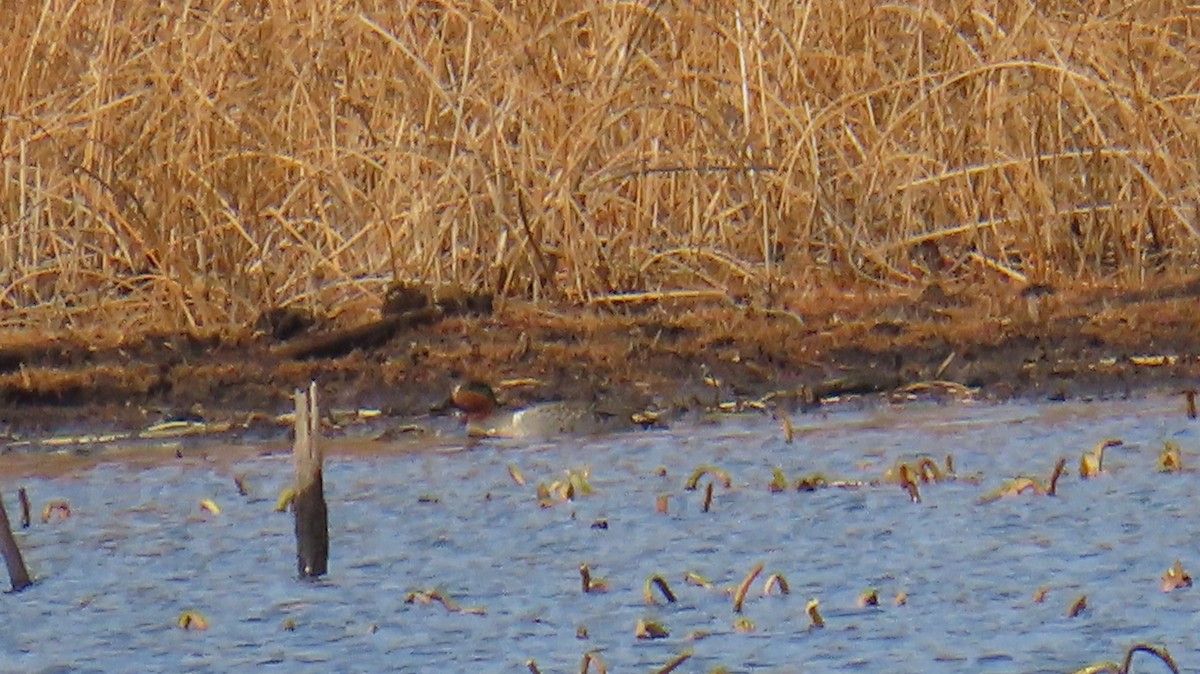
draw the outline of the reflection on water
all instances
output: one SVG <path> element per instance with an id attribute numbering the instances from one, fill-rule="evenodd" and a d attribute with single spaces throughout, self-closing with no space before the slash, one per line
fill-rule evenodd
<path id="1" fill-rule="evenodd" d="M 116 460 L 59 478 L 0 478 L 11 511 L 17 486 L 26 486 L 36 506 L 52 498 L 70 499 L 73 516 L 17 534 L 38 584 L 23 593 L 0 597 L 6 628 L 0 631 L 0 671 L 228 671 L 253 667 L 281 671 L 521 671 L 531 657 L 547 672 L 577 670 L 582 653 L 596 649 L 612 671 L 649 671 L 689 648 L 696 657 L 679 671 L 705 671 L 721 663 L 736 671 L 1062 672 L 1120 656 L 1134 640 L 1165 644 L 1186 670 L 1200 645 L 1196 591 L 1160 592 L 1160 576 L 1177 559 L 1198 568 L 1197 473 L 1161 475 L 1153 471 L 1158 449 L 1171 438 L 1200 461 L 1198 435 L 1173 400 L 1118 403 L 887 408 L 800 417 L 795 444 L 785 444 L 776 423 L 762 416 L 659 432 L 525 444 L 488 442 L 466 451 L 333 452 L 325 471 L 332 537 L 331 576 L 315 584 L 296 581 L 291 517 L 272 512 L 275 497 L 291 476 L 288 456 L 206 449 L 211 461 L 193 457 L 144 466 Z M 899 488 L 769 493 L 772 466 L 793 478 L 813 472 L 854 479 L 876 478 L 899 457 L 953 452 L 960 472 L 980 472 L 985 482 L 925 485 L 923 504 L 912 504 Z M 762 597 L 760 579 L 745 602 L 755 633 L 734 632 L 731 600 L 721 589 L 735 585 L 757 561 L 790 580 L 792 595 Z M 1072 466 L 1056 498 L 1024 496 L 981 506 L 979 496 L 1020 472 L 1044 476 L 1060 455 Z M 538 507 L 534 484 L 561 478 L 566 469 L 590 468 L 596 494 L 548 508 Z M 701 513 L 702 492 L 681 489 L 690 471 L 703 462 L 732 473 L 733 489 L 717 486 L 712 512 Z M 1074 474 L 1080 454 L 1107 436 L 1126 440 L 1105 454 L 1105 476 L 1083 482 Z M 435 588 L 463 605 L 486 608 L 483 617 L 404 602 L 406 593 Z M 669 580 L 680 602 L 647 607 L 641 584 L 655 572 Z M 582 594 L 577 567 L 585 562 L 612 586 L 607 594 Z M 672 632 L 668 639 L 641 642 L 632 635 L 640 618 L 659 620 Z M 200 610 L 211 623 L 207 632 L 180 631 L 174 620 L 187 609 Z M 809 632 L 805 603 L 819 597 L 827 627 Z M 686 585 L 681 578 L 689 570 L 714 580 L 713 590 Z M 1065 618 L 1068 605 L 1083 593 L 1090 608 L 1079 618 Z M 857 609 L 858 595 L 877 587 L 881 606 Z M 237 496 L 231 475 L 244 473 L 252 497 Z M 224 510 L 217 516 L 199 510 L 200 499 L 214 498 Z M 508 474 L 508 464 L 518 465 L 530 483 L 517 487 Z M 670 492 L 670 514 L 655 513 L 656 496 Z M 1042 604 L 1031 598 L 1039 585 L 1050 591 Z M 898 592 L 908 593 L 907 606 L 892 604 Z M 1151 661 L 1134 671 L 1166 671 Z M 581 624 L 591 638 L 576 639 Z"/>

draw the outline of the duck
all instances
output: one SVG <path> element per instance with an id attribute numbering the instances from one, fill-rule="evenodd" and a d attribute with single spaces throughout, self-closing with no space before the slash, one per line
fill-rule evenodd
<path id="1" fill-rule="evenodd" d="M 490 385 L 481 381 L 468 381 L 455 386 L 448 401 L 464 415 L 469 436 L 476 437 L 514 438 L 520 439 L 552 437 L 558 435 L 592 435 L 628 430 L 635 427 L 634 415 L 621 413 L 600 408 L 593 404 L 566 402 L 554 402 L 540 403 L 512 411 L 500 410 L 496 393 Z"/>

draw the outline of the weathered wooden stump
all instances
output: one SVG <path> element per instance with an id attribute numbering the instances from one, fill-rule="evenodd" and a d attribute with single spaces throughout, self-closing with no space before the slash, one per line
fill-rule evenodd
<path id="1" fill-rule="evenodd" d="M 295 393 L 295 441 L 293 454 L 295 472 L 295 495 L 293 507 L 297 548 L 298 571 L 301 578 L 312 578 L 321 576 L 327 573 L 329 545 L 327 505 L 323 493 L 323 456 L 319 441 L 319 419 L 316 386 L 314 381 L 307 392 L 298 389 Z"/>
<path id="2" fill-rule="evenodd" d="M 0 496 L 0 552 L 3 556 L 9 573 L 13 592 L 21 591 L 33 583 L 26 568 L 20 551 L 12 532 L 9 520 Z"/>

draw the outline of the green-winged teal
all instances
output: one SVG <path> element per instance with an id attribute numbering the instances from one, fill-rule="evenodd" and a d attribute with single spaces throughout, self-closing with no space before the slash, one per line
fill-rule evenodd
<path id="1" fill-rule="evenodd" d="M 495 392 L 487 383 L 472 381 L 455 386 L 449 401 L 465 415 L 469 435 L 480 437 L 526 438 L 549 437 L 562 434 L 587 435 L 629 430 L 635 427 L 632 415 L 606 411 L 589 404 L 562 402 L 541 403 L 513 411 L 500 410 Z"/>

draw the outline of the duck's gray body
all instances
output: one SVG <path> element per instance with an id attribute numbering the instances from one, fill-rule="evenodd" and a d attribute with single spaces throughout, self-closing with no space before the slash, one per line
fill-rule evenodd
<path id="1" fill-rule="evenodd" d="M 478 437 L 527 438 L 547 438 L 559 435 L 590 435 L 616 432 L 633 429 L 634 425 L 630 415 L 606 412 L 591 405 L 564 402 L 538 404 L 510 412 L 498 411 L 481 420 L 470 422 L 467 432 Z"/>

